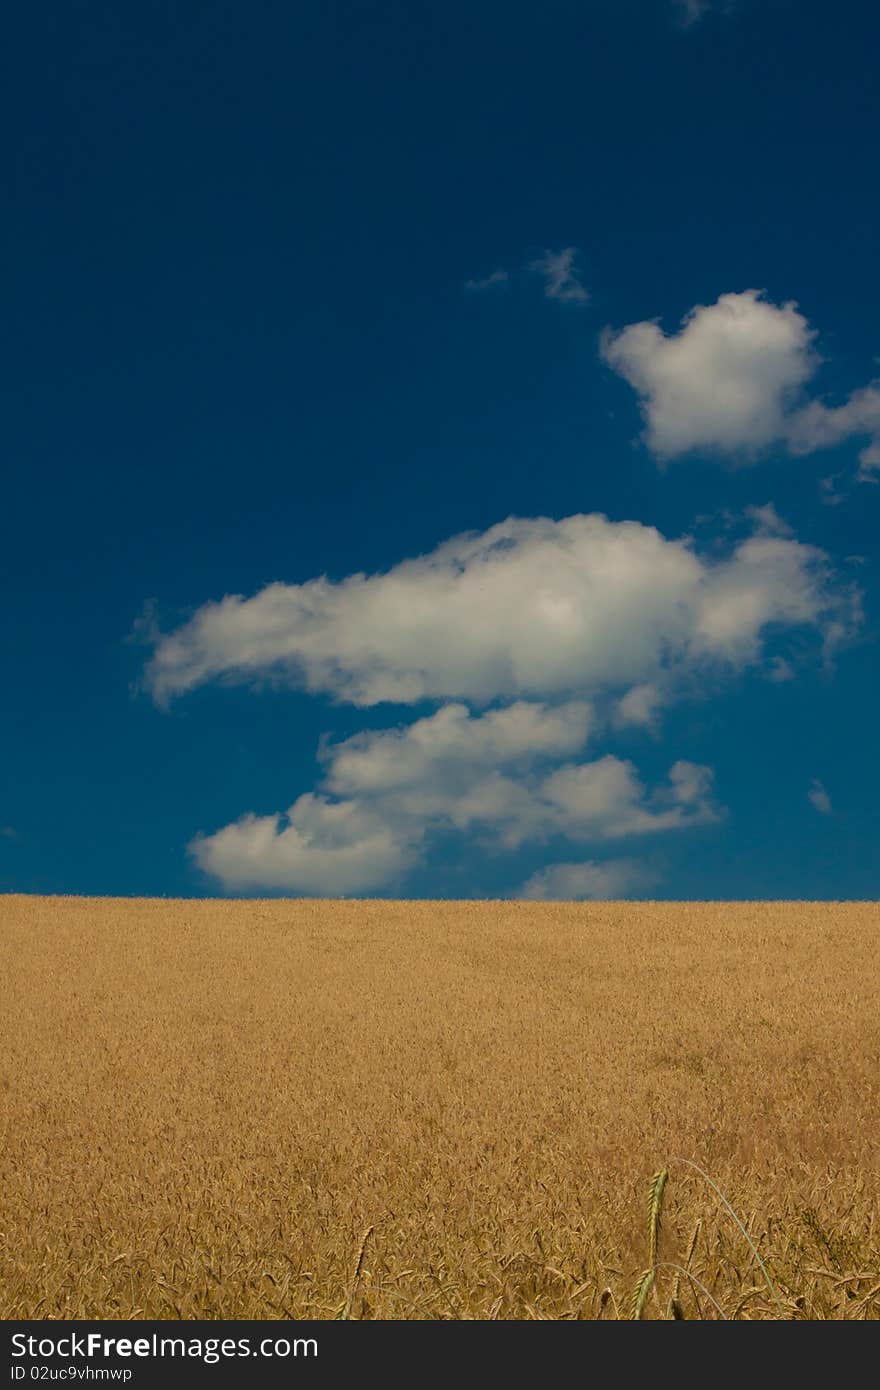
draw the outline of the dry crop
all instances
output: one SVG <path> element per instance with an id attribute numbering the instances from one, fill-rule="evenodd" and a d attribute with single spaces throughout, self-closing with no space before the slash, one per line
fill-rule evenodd
<path id="1" fill-rule="evenodd" d="M 877 1185 L 880 1151 L 880 907 L 876 904 L 555 904 L 434 902 L 93 900 L 0 897 L 2 976 L 0 1311 L 4 1317 L 331 1318 L 880 1317 L 880 1226 Z M 693 1162 L 710 1175 L 743 1223 L 741 1228 Z"/>

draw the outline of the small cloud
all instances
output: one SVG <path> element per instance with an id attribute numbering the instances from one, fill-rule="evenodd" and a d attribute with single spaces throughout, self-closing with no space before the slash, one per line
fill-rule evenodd
<path id="1" fill-rule="evenodd" d="M 465 282 L 465 290 L 472 292 L 479 292 L 507 287 L 510 278 L 508 272 L 503 269 L 497 269 L 485 276 L 473 278 Z"/>
<path id="2" fill-rule="evenodd" d="M 640 321 L 617 331 L 606 329 L 600 338 L 601 353 L 606 363 L 632 386 L 639 397 L 646 428 L 644 438 L 651 451 L 663 461 L 694 451 L 724 454 L 752 462 L 764 448 L 787 435 L 789 406 L 819 364 L 813 345 L 815 334 L 793 302 L 777 305 L 767 300 L 761 290 L 749 289 L 743 292 L 722 294 L 714 304 L 695 306 L 686 314 L 677 332 L 666 334 L 656 321 Z"/>
<path id="3" fill-rule="evenodd" d="M 805 393 L 822 360 L 814 348 L 817 333 L 793 302 L 774 304 L 758 289 L 722 294 L 714 304 L 694 306 L 684 317 L 677 332 L 666 334 L 656 319 L 632 323 L 617 331 L 607 327 L 600 336 L 600 353 L 605 362 L 636 390 L 645 424 L 643 440 L 661 463 L 691 452 L 722 456 L 739 463 L 755 463 L 771 446 L 784 447 L 791 456 L 803 456 L 862 439 L 856 483 L 880 482 L 880 378 L 852 392 L 836 407 Z M 824 477 L 820 483 L 826 505 L 836 505 L 842 498 L 835 474 Z"/>
<path id="4" fill-rule="evenodd" d="M 818 779 L 814 778 L 810 789 L 808 793 L 808 799 L 817 811 L 824 815 L 828 815 L 832 814 L 832 806 L 830 798 L 822 782 Z"/>
<path id="5" fill-rule="evenodd" d="M 844 499 L 844 492 L 837 487 L 837 480 L 842 476 L 840 472 L 820 478 L 819 485 L 822 503 L 827 506 L 838 506 Z"/>
<path id="6" fill-rule="evenodd" d="M 14 827 L 7 825 L 0 827 L 0 837 L 11 840 L 15 840 L 18 839 L 18 834 Z"/>
<path id="7" fill-rule="evenodd" d="M 616 702 L 612 717 L 616 728 L 637 727 L 652 729 L 656 727 L 658 712 L 664 701 L 663 692 L 653 683 L 642 683 L 632 687 Z"/>
<path id="8" fill-rule="evenodd" d="M 156 598 L 150 598 L 145 601 L 139 614 L 133 624 L 132 629 L 125 640 L 131 644 L 152 646 L 162 638 L 158 615 L 158 604 Z"/>
<path id="9" fill-rule="evenodd" d="M 544 278 L 544 293 L 546 297 L 560 302 L 577 303 L 587 303 L 590 296 L 580 277 L 580 271 L 576 268 L 575 263 L 578 253 L 576 247 L 569 247 L 557 252 L 547 251 L 542 256 L 531 263 L 530 270 Z"/>
<path id="10" fill-rule="evenodd" d="M 820 400 L 814 400 L 790 417 L 788 443 L 790 451 L 795 454 L 806 454 L 825 448 L 832 448 L 852 438 L 867 437 L 867 442 L 859 455 L 859 467 L 856 482 L 877 482 L 880 471 L 880 379 L 851 393 L 841 405 L 830 407 Z"/>
<path id="11" fill-rule="evenodd" d="M 749 506 L 745 508 L 745 514 L 754 524 L 757 535 L 766 535 L 791 536 L 794 534 L 792 527 L 780 517 L 773 503 L 769 502 L 761 506 Z"/>
<path id="12" fill-rule="evenodd" d="M 536 901 L 569 901 L 592 900 L 597 901 L 623 898 L 636 887 L 643 887 L 653 879 L 643 865 L 631 858 L 607 862 L 588 861 L 577 863 L 563 863 L 552 865 L 534 874 L 521 888 L 516 896 L 522 899 Z"/>

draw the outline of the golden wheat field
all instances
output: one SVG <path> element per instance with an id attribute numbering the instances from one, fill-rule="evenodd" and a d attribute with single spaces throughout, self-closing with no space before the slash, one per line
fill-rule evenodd
<path id="1" fill-rule="evenodd" d="M 118 900 L 0 897 L 3 991 L 0 1313 L 7 1318 L 609 1318 L 632 1316 L 634 1295 L 645 1318 L 877 1318 L 880 1314 L 880 904 L 544 904 L 472 902 Z M 681 1160 L 696 1162 L 720 1188 L 746 1229 L 744 1235 L 708 1181 Z M 652 1174 L 669 1170 L 654 1190 L 654 1215 L 648 1211 Z"/>

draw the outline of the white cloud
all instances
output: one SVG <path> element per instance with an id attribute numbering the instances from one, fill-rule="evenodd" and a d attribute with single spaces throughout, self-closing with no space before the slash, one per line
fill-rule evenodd
<path id="1" fill-rule="evenodd" d="M 426 555 L 374 575 L 357 574 L 335 583 L 323 577 L 294 585 L 273 583 L 250 598 L 234 595 L 204 605 L 177 631 L 157 637 L 145 680 L 160 703 L 214 679 L 244 682 L 269 679 L 365 707 L 386 701 L 409 704 L 428 699 L 464 699 L 477 704 L 519 698 L 589 697 L 642 685 L 670 685 L 712 667 L 737 666 L 760 659 L 766 632 L 794 627 L 812 628 L 827 644 L 836 641 L 859 620 L 855 592 L 834 577 L 825 554 L 790 537 L 758 532 L 721 555 L 701 556 L 690 539 L 667 540 L 656 529 L 633 522 L 613 522 L 600 515 L 579 515 L 560 520 L 511 518 L 482 533 L 456 536 Z"/>
<path id="2" fill-rule="evenodd" d="M 414 864 L 418 850 L 406 836 L 400 836 L 356 801 L 334 802 L 308 794 L 300 797 L 285 816 L 248 814 L 211 835 L 196 837 L 189 849 L 203 872 L 220 880 L 229 892 L 256 888 L 293 891 L 306 895 L 345 895 L 354 891 L 369 891 L 397 878 Z"/>
<path id="3" fill-rule="evenodd" d="M 686 316 L 678 333 L 666 336 L 656 322 L 637 322 L 616 333 L 605 329 L 600 346 L 605 360 L 635 388 L 642 400 L 648 446 L 661 458 L 669 458 L 695 449 L 751 454 L 785 435 L 787 410 L 818 364 L 812 345 L 814 333 L 793 303 L 778 306 L 766 301 L 757 290 L 722 295 L 714 305 L 694 307 Z"/>
<path id="4" fill-rule="evenodd" d="M 612 717 L 617 728 L 635 727 L 652 728 L 656 726 L 657 716 L 664 702 L 664 693 L 658 686 L 650 683 L 643 683 L 632 687 L 615 704 Z"/>
<path id="5" fill-rule="evenodd" d="M 876 481 L 880 470 L 880 381 L 853 392 L 841 406 L 829 407 L 819 400 L 803 401 L 804 388 L 821 362 L 813 346 L 816 334 L 793 302 L 777 305 L 765 299 L 761 291 L 722 294 L 714 305 L 694 307 L 684 318 L 679 332 L 666 336 L 656 321 L 636 322 L 616 332 L 606 328 L 601 337 L 601 355 L 638 393 L 645 422 L 645 442 L 661 461 L 697 450 L 730 456 L 741 461 L 754 461 L 762 450 L 777 443 L 796 456 L 833 447 L 849 439 L 868 438 L 860 454 L 859 481 Z"/>
<path id="6" fill-rule="evenodd" d="M 576 263 L 579 254 L 577 248 L 572 246 L 556 252 L 548 250 L 540 257 L 527 263 L 523 270 L 539 277 L 544 281 L 544 297 L 564 303 L 588 303 L 590 296 L 582 281 L 581 272 Z M 511 281 L 510 271 L 498 268 L 487 274 L 466 280 L 464 287 L 466 291 L 474 293 L 507 288 Z"/>
<path id="7" fill-rule="evenodd" d="M 762 636 L 769 624 L 798 628 L 816 623 L 817 586 L 823 565 L 820 552 L 790 539 L 759 534 L 742 541 L 727 564 L 713 570 L 706 578 L 700 611 L 696 625 L 695 640 L 707 650 L 721 652 L 740 666 L 759 660 Z M 839 625 L 859 621 L 852 593 L 835 619 L 829 612 L 827 625 L 819 619 L 828 645 L 832 645 L 844 635 Z"/>
<path id="8" fill-rule="evenodd" d="M 669 784 L 648 796 L 631 763 L 607 754 L 596 762 L 561 767 L 544 780 L 537 791 L 543 814 L 535 818 L 546 827 L 575 839 L 605 840 L 682 828 L 717 820 L 720 813 L 711 800 L 712 769 L 681 760 L 670 769 Z"/>
<path id="9" fill-rule="evenodd" d="M 591 861 L 554 864 L 532 875 L 522 887 L 517 896 L 527 900 L 545 900 L 562 901 L 623 899 L 636 888 L 644 887 L 651 880 L 646 870 L 638 861 L 622 859 L 602 862 Z"/>
<path id="10" fill-rule="evenodd" d="M 578 253 L 576 247 L 569 247 L 557 252 L 546 251 L 543 256 L 533 261 L 530 269 L 544 279 L 544 296 L 560 302 L 586 303 L 590 296 L 581 279 L 581 274 L 575 264 Z"/>
<path id="11" fill-rule="evenodd" d="M 556 762 L 581 748 L 588 734 L 589 712 L 580 701 L 554 708 L 521 703 L 475 716 L 459 705 L 447 706 L 405 728 L 361 733 L 321 751 L 326 773 L 317 791 L 301 795 L 284 815 L 247 815 L 213 834 L 196 837 L 190 849 L 200 867 L 232 890 L 257 887 L 332 894 L 368 891 L 397 878 L 422 860 L 432 835 L 456 833 L 477 836 L 484 847 L 497 852 L 561 836 L 578 843 L 601 842 L 674 830 L 718 819 L 719 811 L 711 797 L 712 770 L 683 761 L 673 764 L 667 782 L 650 792 L 640 781 L 632 764 L 609 755 L 588 763 Z"/>
<path id="12" fill-rule="evenodd" d="M 755 505 L 746 507 L 743 512 L 752 522 L 758 534 L 767 535 L 793 536 L 793 528 L 780 516 L 772 502 L 759 506 Z"/>
<path id="13" fill-rule="evenodd" d="M 677 762 L 670 771 L 668 783 L 649 792 L 641 782 L 632 763 L 608 754 L 593 762 L 564 764 L 546 775 L 512 776 L 494 772 L 475 781 L 461 796 L 450 798 L 442 809 L 449 822 L 460 830 L 474 830 L 488 843 L 511 849 L 561 836 L 579 843 L 609 841 L 631 836 L 650 835 L 716 821 L 721 813 L 711 796 L 712 769 Z M 415 809 L 410 801 L 407 808 L 410 815 Z"/>
<path id="14" fill-rule="evenodd" d="M 509 273 L 503 269 L 496 269 L 485 276 L 473 278 L 465 282 L 465 289 L 471 292 L 479 292 L 491 289 L 499 289 L 508 285 L 509 281 Z"/>
<path id="15" fill-rule="evenodd" d="M 463 773 L 470 780 L 478 770 L 492 769 L 543 756 L 557 757 L 576 752 L 586 742 L 591 714 L 588 704 L 578 701 L 552 707 L 522 701 L 474 718 L 463 704 L 450 704 L 407 727 L 387 731 L 361 733 L 338 745 L 325 745 L 321 756 L 329 765 L 328 786 L 339 795 L 406 789 L 436 783 L 439 776 Z"/>
<path id="16" fill-rule="evenodd" d="M 814 778 L 810 789 L 808 793 L 808 798 L 816 810 L 825 815 L 830 815 L 832 812 L 832 806 L 830 798 L 822 782 L 818 779 Z"/>
<path id="17" fill-rule="evenodd" d="M 797 455 L 835 446 L 852 437 L 869 437 L 869 443 L 861 450 L 859 477 L 860 481 L 876 481 L 880 470 L 880 382 L 876 382 L 852 393 L 842 406 L 829 407 L 820 401 L 814 401 L 794 414 L 789 421 L 788 436 L 790 450 Z"/>

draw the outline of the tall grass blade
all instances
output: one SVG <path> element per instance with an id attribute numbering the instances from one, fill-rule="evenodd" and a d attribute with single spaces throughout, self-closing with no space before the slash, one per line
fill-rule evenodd
<path id="1" fill-rule="evenodd" d="M 785 1312 L 781 1301 L 764 1262 L 747 1231 L 731 1204 L 721 1190 L 704 1169 L 694 1162 L 680 1157 L 674 1157 L 670 1162 L 677 1162 L 689 1167 L 701 1175 L 717 1195 L 732 1218 L 746 1241 L 763 1275 L 772 1296 L 783 1318 L 785 1318 Z"/>

